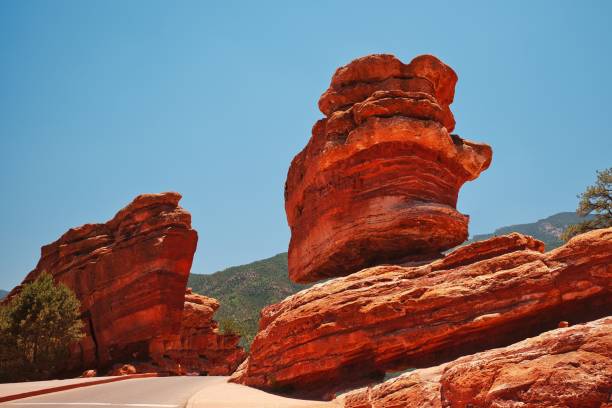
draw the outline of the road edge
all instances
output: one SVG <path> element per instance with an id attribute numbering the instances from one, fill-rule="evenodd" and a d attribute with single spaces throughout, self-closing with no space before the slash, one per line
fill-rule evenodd
<path id="1" fill-rule="evenodd" d="M 159 373 L 144 373 L 140 374 L 132 374 L 101 379 L 99 380 L 86 382 L 69 384 L 61 386 L 57 386 L 15 394 L 0 397 L 0 403 L 46 394 L 78 388 L 114 382 L 131 379 L 139 378 L 158 377 Z"/>
<path id="2" fill-rule="evenodd" d="M 256 406 L 251 399 L 251 401 L 245 401 L 243 406 L 251 408 L 254 407 L 266 407 L 270 408 L 274 407 L 295 408 L 343 408 L 345 404 L 336 400 L 330 401 L 301 400 L 289 398 L 288 403 L 283 403 L 282 401 L 270 402 L 260 401 Z M 194 393 L 187 401 L 184 408 L 201 408 L 210 406 L 208 401 L 201 401 L 200 395 L 206 392 L 207 388 L 202 388 Z M 267 396 L 278 397 L 284 400 L 288 398 L 276 395 L 255 388 L 255 391 L 267 394 Z M 242 387 L 253 388 L 242 384 L 233 384 L 229 383 L 233 386 L 238 386 Z M 237 406 L 233 402 L 232 407 Z M 309 405 L 304 405 L 303 403 L 307 403 Z M 227 379 L 224 383 L 228 383 Z"/>

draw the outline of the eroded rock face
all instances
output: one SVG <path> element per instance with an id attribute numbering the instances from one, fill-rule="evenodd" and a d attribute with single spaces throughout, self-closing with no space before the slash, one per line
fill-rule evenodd
<path id="1" fill-rule="evenodd" d="M 161 342 L 151 347 L 156 350 L 152 356 L 155 362 L 170 372 L 180 374 L 195 372 L 208 375 L 230 375 L 246 357 L 246 353 L 238 344 L 240 336 L 233 334 L 220 334 L 218 323 L 212 317 L 220 305 L 216 299 L 193 293 L 188 289 L 185 299 L 180 335 L 180 342 Z"/>
<path id="2" fill-rule="evenodd" d="M 612 227 L 580 235 L 554 251 L 543 253 L 543 244 L 535 239 L 515 233 L 462 247 L 442 259 L 419 267 L 378 266 L 313 286 L 264 309 L 260 321 L 260 330 L 253 342 L 249 359 L 233 377 L 233 381 L 264 389 L 322 397 L 328 396 L 330 391 L 382 377 L 385 371 L 397 371 L 412 367 L 426 367 L 464 355 L 494 347 L 503 346 L 555 328 L 562 319 L 573 324 L 612 314 Z"/>
<path id="3" fill-rule="evenodd" d="M 548 408 L 563 407 L 600 408 L 608 404 L 612 390 L 612 316 L 588 323 L 551 331 L 504 348 L 495 349 L 461 358 L 443 365 L 427 369 L 416 370 L 373 387 L 363 388 L 340 396 L 337 401 L 346 408 L 392 408 L 425 407 L 429 408 L 502 407 Z"/>
<path id="4" fill-rule="evenodd" d="M 195 295 L 185 296 L 185 289 L 197 243 L 197 233 L 191 226 L 191 214 L 178 205 L 181 195 L 170 191 L 169 193 L 141 195 L 117 213 L 113 219 L 103 224 L 88 224 L 71 229 L 54 242 L 41 248 L 41 258 L 36 267 L 23 282 L 33 281 L 41 272 L 46 271 L 73 290 L 81 302 L 86 336 L 72 351 L 70 365 L 72 369 L 97 367 L 105 370 L 114 364 L 170 359 L 166 352 L 170 348 L 182 345 L 205 356 L 213 352 L 207 346 L 220 346 L 215 352 L 235 355 L 235 350 L 227 351 L 235 340 L 222 337 L 215 340 L 214 325 L 210 319 L 217 306 L 206 309 L 192 299 Z M 234 370 L 223 363 L 223 373 L 228 374 Z M 20 291 L 18 286 L 8 297 Z M 192 369 L 198 368 L 200 363 L 194 363 Z"/>
<path id="5" fill-rule="evenodd" d="M 285 190 L 286 211 L 291 233 L 289 252 L 289 275 L 295 282 L 311 282 L 329 277 L 346 275 L 372 265 L 430 258 L 467 240 L 468 217 L 458 212 L 456 206 L 459 189 L 466 181 L 474 179 L 490 165 L 492 151 L 488 145 L 471 142 L 450 134 L 456 124 L 449 107 L 453 100 L 456 75 L 453 70 L 434 57 L 426 55 L 415 58 L 410 64 L 404 64 L 392 55 L 369 55 L 336 70 L 329 89 L 320 97 L 319 106 L 326 117 L 315 124 L 309 144 L 294 158 L 288 173 Z"/>

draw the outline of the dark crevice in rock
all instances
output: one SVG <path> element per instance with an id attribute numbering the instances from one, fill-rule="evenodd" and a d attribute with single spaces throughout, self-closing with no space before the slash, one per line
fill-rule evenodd
<path id="1" fill-rule="evenodd" d="M 95 358 L 96 356 L 96 361 L 100 361 L 99 347 L 95 330 L 91 316 L 91 312 L 89 310 L 84 313 L 83 319 L 86 321 L 91 337 L 91 338 L 95 348 L 94 350 Z"/>

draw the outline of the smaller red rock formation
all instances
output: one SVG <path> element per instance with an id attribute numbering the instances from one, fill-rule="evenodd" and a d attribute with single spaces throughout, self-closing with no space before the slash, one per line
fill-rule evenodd
<path id="1" fill-rule="evenodd" d="M 264 389 L 298 395 L 324 397 L 334 390 L 382 377 L 385 372 L 402 370 L 411 367 L 425 367 L 488 348 L 506 345 L 557 327 L 559 320 L 567 320 L 573 324 L 612 314 L 612 228 L 593 231 L 576 237 L 565 245 L 547 253 L 542 253 L 544 247 L 541 241 L 515 233 L 464 246 L 436 261 L 419 267 L 382 266 L 365 269 L 349 276 L 333 279 L 304 290 L 262 310 L 259 331 L 251 345 L 251 353 L 245 364 L 232 376 L 232 381 Z"/>
<path id="2" fill-rule="evenodd" d="M 108 374 L 110 376 L 124 376 L 134 374 L 138 373 L 137 372 L 137 370 L 135 366 L 131 364 L 115 364 L 111 370 Z"/>
<path id="3" fill-rule="evenodd" d="M 209 375 L 227 375 L 234 372 L 237 367 L 246 357 L 246 353 L 238 344 L 240 336 L 232 334 L 220 334 L 217 322 L 212 317 L 221 304 L 215 299 L 193 293 L 188 288 L 185 300 L 180 335 L 180 342 L 168 342 L 152 346 L 153 350 L 152 357 L 155 362 L 171 373 L 182 374 L 193 372 Z M 157 345 L 161 348 L 156 350 Z"/>
<path id="4" fill-rule="evenodd" d="M 407 373 L 378 385 L 353 391 L 339 397 L 336 401 L 345 408 L 454 408 L 477 407 L 514 407 L 537 408 L 566 407 L 595 408 L 605 407 L 609 401 L 612 388 L 612 316 L 585 324 L 551 331 L 509 346 L 463 357 L 443 365 Z"/>
<path id="5" fill-rule="evenodd" d="M 370 55 L 353 61 L 337 70 L 327 91 L 320 97 L 319 106 L 326 117 L 315 124 L 308 145 L 292 160 L 285 187 L 285 206 L 291 233 L 288 257 L 290 279 L 299 282 L 311 282 L 330 277 L 346 275 L 367 267 L 385 263 L 401 263 L 407 258 L 413 260 L 428 260 L 466 240 L 468 217 L 456 211 L 457 197 L 462 184 L 478 177 L 490 164 L 492 152 L 488 145 L 472 142 L 451 134 L 455 121 L 449 107 L 453 100 L 456 75 L 452 69 L 433 56 L 423 54 L 405 65 L 392 55 Z"/>
<path id="6" fill-rule="evenodd" d="M 81 378 L 87 378 L 96 377 L 97 375 L 97 371 L 92 369 L 88 369 L 90 370 L 86 370 L 82 373 Z"/>

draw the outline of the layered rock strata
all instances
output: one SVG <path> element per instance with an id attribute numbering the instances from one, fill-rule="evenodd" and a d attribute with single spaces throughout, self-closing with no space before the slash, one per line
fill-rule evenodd
<path id="1" fill-rule="evenodd" d="M 161 367 L 172 373 L 183 374 L 194 372 L 203 375 L 230 375 L 246 357 L 245 351 L 238 344 L 241 336 L 232 333 L 220 334 L 218 323 L 213 319 L 213 315 L 220 306 L 216 299 L 193 293 L 188 289 L 185 298 L 179 342 L 163 341 L 151 346 L 154 351 L 152 355 L 153 360 Z"/>
<path id="2" fill-rule="evenodd" d="M 172 360 L 166 353 L 167 349 L 183 344 L 205 356 L 212 351 L 207 346 L 221 346 L 216 352 L 233 356 L 237 352 L 228 345 L 235 344 L 234 339 L 221 337 L 215 340 L 216 328 L 211 322 L 215 307 L 201 308 L 195 305 L 191 297 L 185 297 L 185 289 L 197 243 L 197 233 L 191 226 L 191 214 L 179 206 L 180 194 L 171 192 L 159 194 L 149 194 L 138 196 L 106 223 L 85 225 L 71 229 L 54 242 L 41 248 L 41 257 L 35 269 L 25 278 L 24 283 L 31 282 L 43 272 L 47 272 L 73 290 L 81 302 L 86 337 L 72 350 L 69 364 L 72 369 L 95 368 L 107 369 L 117 362 Z M 179 362 L 175 361 L 159 367 L 162 371 L 176 366 Z M 222 372 L 229 375 L 240 361 L 233 363 L 234 367 L 224 367 Z M 193 367 L 181 368 L 197 370 L 201 363 L 192 362 Z M 19 291 L 18 287 L 10 293 L 9 298 Z"/>
<path id="3" fill-rule="evenodd" d="M 363 388 L 340 396 L 337 400 L 340 406 L 347 408 L 413 408 L 518 407 L 541 408 L 564 407 L 599 408 L 612 405 L 612 316 L 585 324 L 547 332 L 539 336 L 525 340 L 508 347 L 496 349 L 464 357 L 440 366 L 412 371 L 373 387 Z"/>
<path id="4" fill-rule="evenodd" d="M 554 251 L 543 253 L 543 244 L 535 239 L 515 233 L 462 247 L 443 258 L 426 265 L 413 267 L 378 266 L 313 286 L 264 309 L 261 316 L 260 329 L 252 344 L 250 357 L 233 376 L 233 381 L 269 390 L 322 397 L 343 387 L 380 378 L 386 372 L 415 367 L 426 367 L 467 354 L 509 344 L 554 328 L 563 320 L 573 324 L 612 314 L 612 227 L 580 235 Z"/>
<path id="5" fill-rule="evenodd" d="M 433 56 L 422 55 L 406 65 L 392 55 L 371 55 L 356 60 L 337 70 L 332 79 L 330 87 L 320 98 L 319 107 L 327 117 L 315 123 L 309 143 L 293 160 L 288 173 L 285 189 L 286 212 L 291 234 L 288 257 L 290 278 L 297 282 L 311 282 L 329 277 L 346 275 L 376 264 L 429 259 L 467 239 L 468 217 L 455 210 L 459 189 L 466 181 L 474 179 L 490 165 L 492 151 L 488 145 L 471 142 L 451 134 L 455 123 L 449 107 L 453 100 L 457 77 L 453 70 Z"/>

